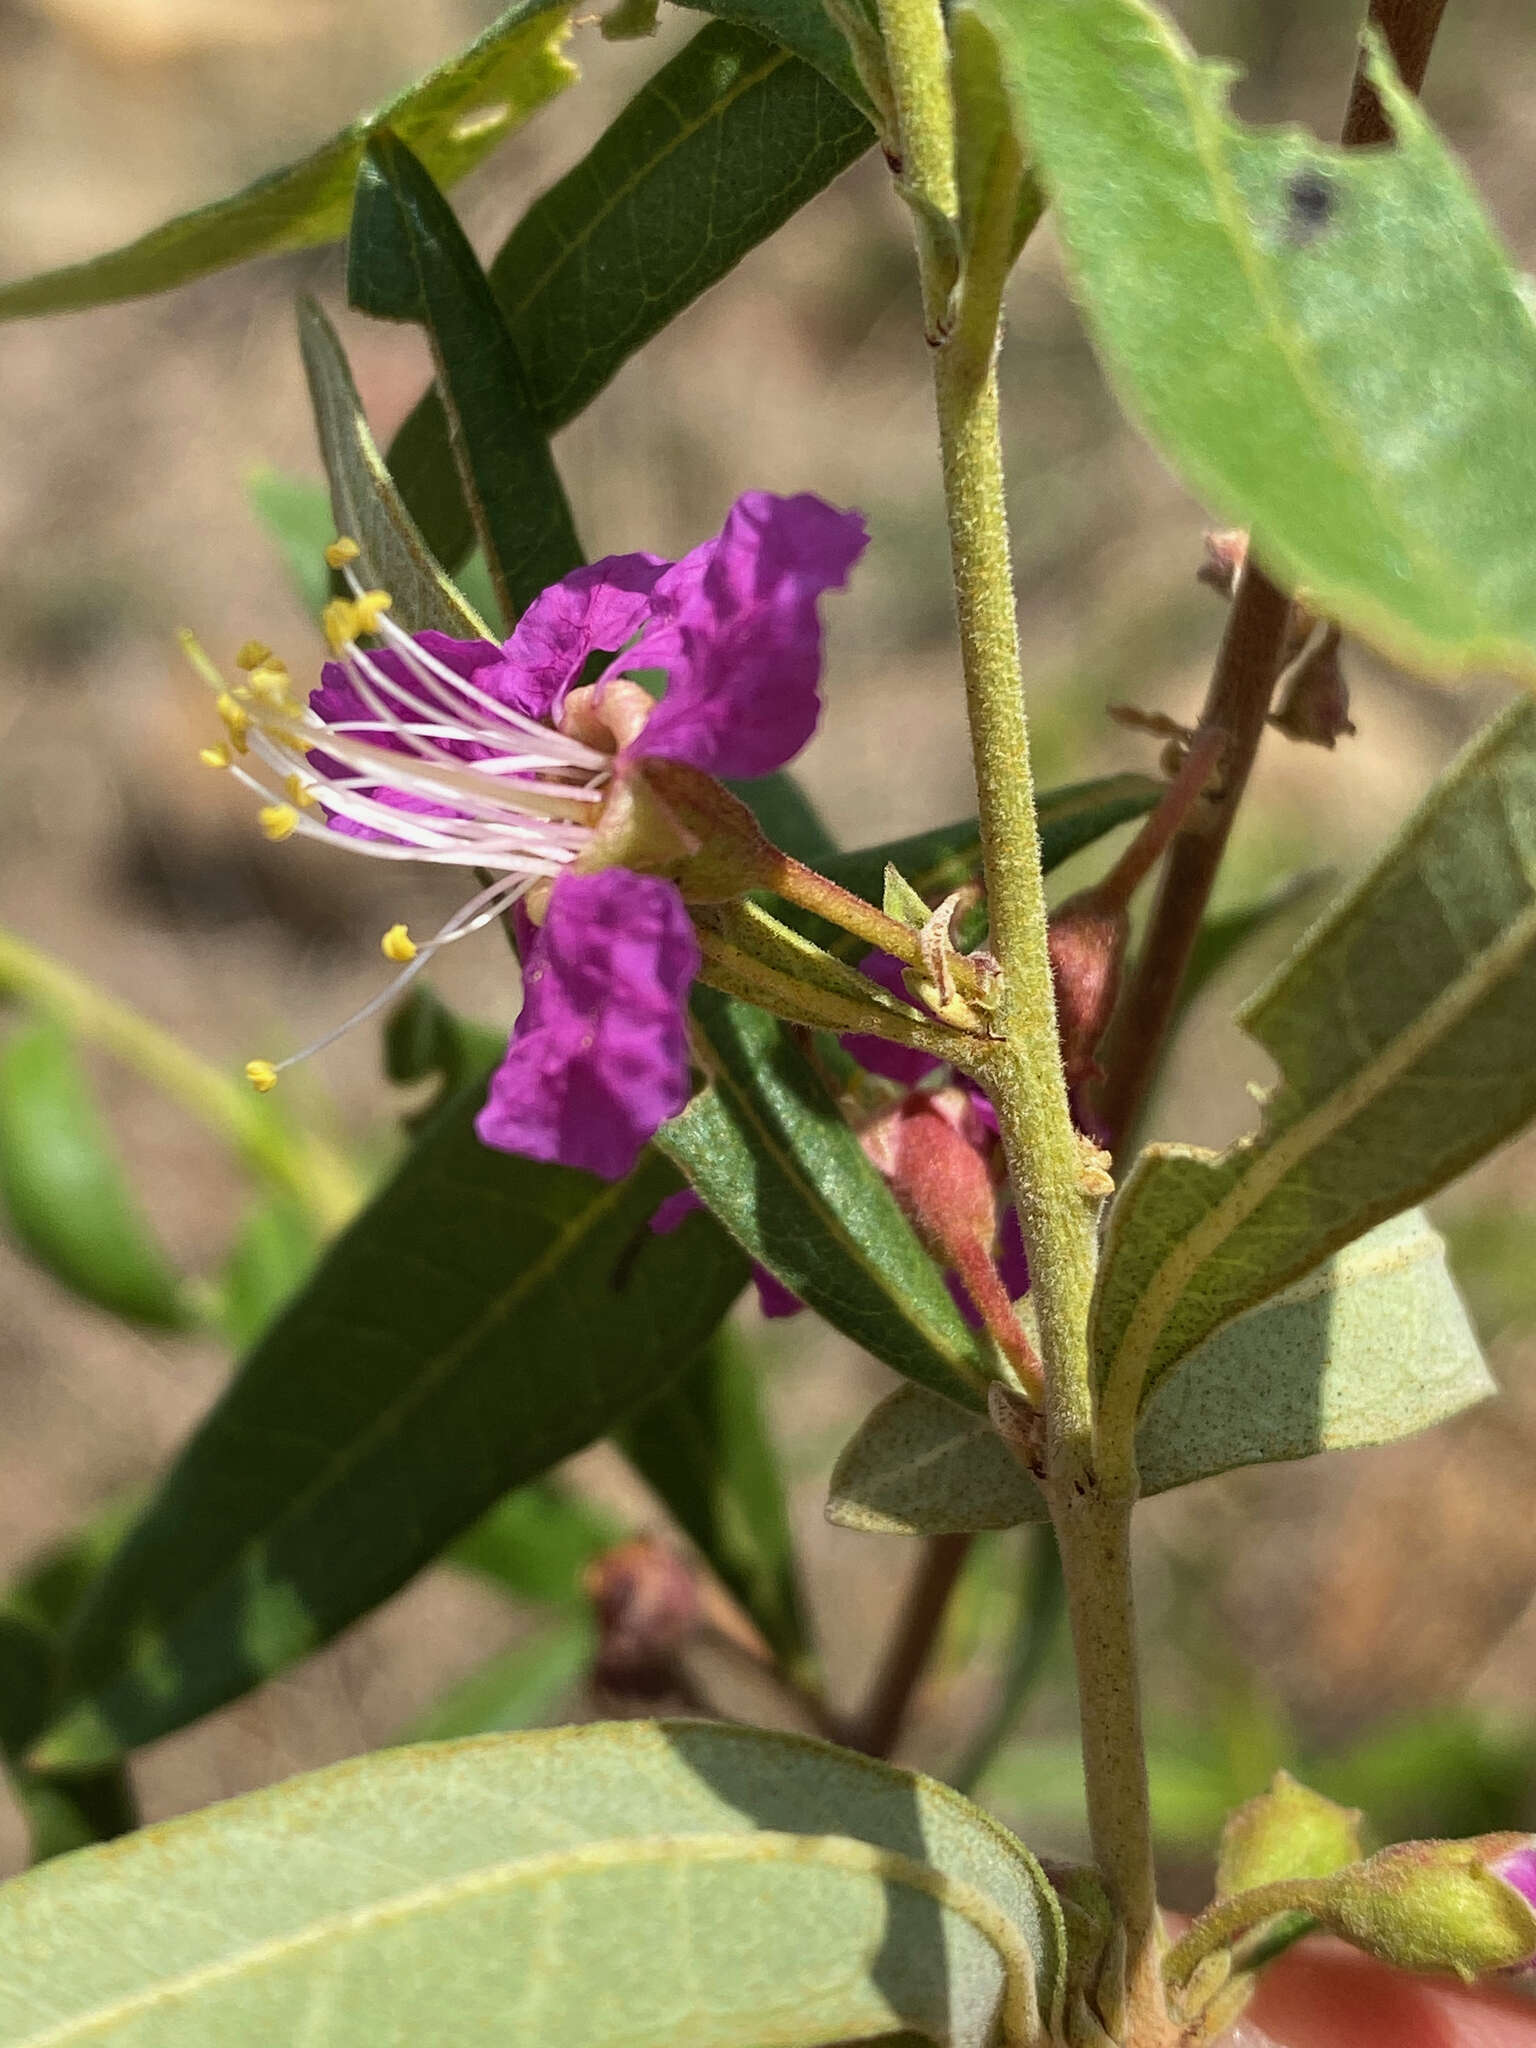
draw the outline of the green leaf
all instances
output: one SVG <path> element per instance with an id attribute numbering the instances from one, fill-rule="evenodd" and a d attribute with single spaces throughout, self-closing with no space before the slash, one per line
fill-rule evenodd
<path id="1" fill-rule="evenodd" d="M 1252 531 L 1255 554 L 1287 588 L 1305 588 L 1311 605 L 1413 667 L 1439 675 L 1494 668 L 1536 679 L 1536 599 L 1523 539 L 1536 518 L 1536 330 L 1517 275 L 1460 167 L 1416 104 L 1378 59 L 1373 72 L 1398 141 L 1392 150 L 1341 151 L 1297 129 L 1247 128 L 1226 112 L 1230 68 L 1198 63 L 1164 15 L 1140 0 L 973 0 L 1000 40 L 1015 105 L 1048 188 L 1094 338 L 1125 405 L 1202 500 Z"/>
<path id="2" fill-rule="evenodd" d="M 1536 1000 L 1536 712 L 1523 699 L 1472 744 L 1361 883 L 1326 916 L 1239 1018 L 1281 1070 L 1258 1133 L 1221 1154 L 1159 1145 L 1142 1154 L 1113 1204 L 1092 1319 L 1097 1370 L 1123 1410 L 1135 1405 L 1168 1367 L 1231 1317 L 1284 1287 L 1371 1225 L 1423 1199 L 1520 1128 L 1536 1110 L 1536 1066 L 1530 1061 L 1530 1020 Z"/>
<path id="3" fill-rule="evenodd" d="M 489 272 L 543 429 L 550 433 L 580 412 L 633 354 L 868 148 L 874 135 L 864 116 L 810 64 L 745 27 L 713 22 L 642 88 L 584 159 L 530 209 L 493 261 Z M 450 454 L 444 412 L 433 392 L 410 415 L 390 449 L 390 467 L 439 559 L 451 565 L 467 553 L 473 530 Z"/>
<path id="4" fill-rule="evenodd" d="M 257 1349 L 175 1463 L 137 1528 L 103 1574 L 66 1640 L 66 1675 L 74 1708 L 47 1747 L 50 1762 L 90 1762 L 178 1727 L 283 1668 L 392 1593 L 504 1493 L 610 1430 L 681 1367 L 713 1330 L 745 1281 L 745 1261 L 707 1216 L 693 1216 L 671 1237 L 653 1235 L 648 1221 L 678 1180 L 666 1162 L 649 1154 L 629 1179 L 614 1185 L 484 1148 L 472 1130 L 483 1092 L 477 1084 L 448 1106 L 420 1138 L 395 1178 L 332 1247 L 313 1279 Z"/>
<path id="5" fill-rule="evenodd" d="M 56 1646 L 50 1634 L 38 1624 L 0 1606 L 0 1762 L 27 1825 L 32 1862 L 37 1863 L 89 1844 L 121 1835 L 137 1825 L 132 1793 L 120 1765 L 87 1771 L 46 1773 L 29 1769 L 23 1761 L 24 1752 L 46 1720 L 53 1701 L 57 1670 Z"/>
<path id="6" fill-rule="evenodd" d="M 587 1605 L 580 1581 L 586 1566 L 620 1540 L 620 1530 L 609 1517 L 566 1489 L 542 1479 L 508 1493 L 456 1541 L 446 1553 L 447 1560 L 493 1582 L 514 1596 L 582 1613 Z"/>
<path id="7" fill-rule="evenodd" d="M 506 1028 L 486 1025 L 453 1012 L 426 984 L 418 981 L 390 1012 L 383 1034 L 384 1065 L 388 1079 L 403 1086 L 434 1078 L 442 1085 L 433 1109 L 474 1079 L 485 1079 L 504 1054 L 507 1042 Z"/>
<path id="8" fill-rule="evenodd" d="M 275 542 L 298 597 L 311 617 L 318 618 L 331 593 L 331 573 L 324 559 L 324 549 L 336 536 L 337 530 L 327 490 L 315 482 L 263 466 L 246 479 L 246 496 L 252 511 Z"/>
<path id="9" fill-rule="evenodd" d="M 279 1192 L 260 1200 L 247 1214 L 225 1264 L 220 1282 L 216 1320 L 219 1329 L 237 1353 L 251 1346 L 307 1278 L 319 1254 L 320 1242 L 312 1212 L 292 1194 Z"/>
<path id="10" fill-rule="evenodd" d="M 673 1384 L 640 1411 L 617 1433 L 619 1445 L 759 1629 L 778 1659 L 791 1669 L 807 1665 L 811 1655 L 780 1469 L 762 1410 L 757 1371 L 730 1335 L 722 1330 Z"/>
<path id="11" fill-rule="evenodd" d="M 1332 868 L 1304 870 L 1280 880 L 1255 898 L 1207 916 L 1198 933 L 1179 993 L 1180 1007 L 1187 1007 L 1211 981 L 1223 972 L 1245 945 L 1292 912 L 1311 901 L 1321 888 L 1337 880 Z"/>
<path id="12" fill-rule="evenodd" d="M 782 770 L 763 778 L 729 781 L 726 786 L 752 809 L 762 831 L 775 845 L 799 859 L 820 866 L 837 852 L 837 843 L 796 779 L 787 771 Z"/>
<path id="13" fill-rule="evenodd" d="M 569 1700 L 592 1659 L 596 1634 L 589 1620 L 574 1615 L 499 1654 L 444 1695 L 410 1727 L 405 1741 L 444 1741 L 535 1726 L 550 1717 Z"/>
<path id="14" fill-rule="evenodd" d="M 139 1208 L 97 1111 L 68 1032 L 49 1018 L 20 1027 L 0 1051 L 0 1199 L 17 1240 L 38 1263 L 71 1292 L 122 1319 L 164 1329 L 182 1329 L 192 1321 L 181 1286 Z"/>
<path id="15" fill-rule="evenodd" d="M 861 112 L 870 115 L 869 100 L 853 62 L 848 42 L 819 0 L 707 0 L 679 0 L 680 5 L 750 30 L 804 59 Z"/>
<path id="16" fill-rule="evenodd" d="M 235 262 L 333 240 L 346 233 L 356 172 L 370 135 L 388 126 L 419 154 L 443 186 L 459 179 L 579 74 L 560 52 L 569 32 L 570 8 L 528 0 L 505 10 L 473 43 L 395 97 L 360 117 L 309 156 L 261 178 L 240 193 L 176 218 L 110 254 L 0 288 L 0 318 L 82 309 L 172 287 Z"/>
<path id="17" fill-rule="evenodd" d="M 693 1004 L 711 1053 L 711 1081 L 656 1139 L 743 1248 L 838 1329 L 903 1375 L 980 1411 L 987 1383 L 972 1338 L 934 1265 L 816 1073 L 778 1021 L 748 1005 L 700 987 Z"/>
<path id="18" fill-rule="evenodd" d="M 91 1849 L 0 1887 L 0 2048 L 59 2048 L 102 2038 L 160 2048 L 407 2041 L 424 2048 L 473 2040 L 538 2040 L 542 2048 L 796 2048 L 910 2027 L 953 2048 L 1032 2048 L 1058 2011 L 1063 1937 L 1053 1894 L 1033 1857 L 978 1808 L 935 1782 L 804 1740 L 706 1724 L 626 1722 L 369 1755 L 150 1829 L 106 1854 Z"/>
<path id="19" fill-rule="evenodd" d="M 321 453 L 329 480 L 336 531 L 355 540 L 362 551 L 357 570 L 364 581 L 387 589 L 412 632 L 433 628 L 461 639 L 490 637 L 490 630 L 441 570 L 406 508 L 372 438 L 344 352 L 328 319 L 315 301 L 304 298 L 299 305 L 299 336 Z"/>
<path id="20" fill-rule="evenodd" d="M 1416 1210 L 1376 1228 L 1291 1287 L 1221 1329 L 1173 1367 L 1154 1389 L 1138 1424 L 1136 1446 L 1142 1493 L 1153 1495 L 1237 1467 L 1395 1441 L 1446 1419 L 1496 1391 L 1445 1263 L 1443 1242 Z M 877 1406 L 841 1455 L 833 1474 L 828 1516 L 841 1526 L 885 1533 L 930 1534 L 1006 1527 L 1047 1516 L 1041 1493 L 985 1421 L 916 1388 L 903 1388 Z"/>
<path id="21" fill-rule="evenodd" d="M 348 254 L 348 288 L 352 304 L 375 317 L 421 324 L 428 334 L 463 485 L 505 619 L 515 619 L 538 594 L 582 561 L 570 510 L 545 437 L 533 416 L 527 381 L 489 284 L 455 216 L 421 164 L 397 138 L 385 131 L 370 140 L 359 175 Z"/>

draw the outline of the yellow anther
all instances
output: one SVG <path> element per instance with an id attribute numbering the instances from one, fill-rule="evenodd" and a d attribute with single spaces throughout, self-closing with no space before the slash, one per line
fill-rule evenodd
<path id="1" fill-rule="evenodd" d="M 356 599 L 354 607 L 357 632 L 371 634 L 377 634 L 379 615 L 392 608 L 392 599 L 388 590 L 374 589 L 366 592 Z"/>
<path id="2" fill-rule="evenodd" d="M 221 743 L 200 749 L 198 755 L 199 760 L 208 767 L 216 769 L 227 769 L 231 764 L 232 754 L 229 746 Z"/>
<path id="3" fill-rule="evenodd" d="M 387 930 L 381 940 L 381 951 L 386 959 L 397 964 L 407 964 L 416 957 L 418 949 L 411 939 L 405 923 L 396 923 Z"/>
<path id="4" fill-rule="evenodd" d="M 292 835 L 299 823 L 299 815 L 291 804 L 280 803 L 263 807 L 258 813 L 258 822 L 265 837 L 272 842 L 282 842 Z"/>
<path id="5" fill-rule="evenodd" d="M 271 650 L 263 643 L 253 639 L 243 644 L 235 656 L 236 666 L 245 671 L 251 671 L 272 659 Z"/>
<path id="6" fill-rule="evenodd" d="M 249 727 L 249 713 L 227 690 L 217 698 L 215 708 L 236 751 L 242 753 L 247 751 L 247 734 Z"/>
<path id="7" fill-rule="evenodd" d="M 291 802 L 299 808 L 313 808 L 317 801 L 313 793 L 313 785 L 304 778 L 297 770 L 285 777 L 284 788 Z"/>
<path id="8" fill-rule="evenodd" d="M 250 678 L 250 696 L 256 701 L 289 717 L 301 716 L 302 708 L 293 695 L 290 677 L 286 669 L 269 664 L 252 671 Z"/>
<path id="9" fill-rule="evenodd" d="M 332 599 L 323 608 L 321 622 L 327 641 L 333 652 L 340 653 L 349 642 L 355 639 L 358 630 L 357 611 L 352 601 L 345 599 Z"/>
<path id="10" fill-rule="evenodd" d="M 304 755 L 313 749 L 317 742 L 301 733 L 290 728 L 271 726 L 264 729 L 266 738 L 290 751 Z"/>
<path id="11" fill-rule="evenodd" d="M 359 557 L 361 551 L 356 541 L 346 536 L 340 536 L 323 550 L 324 558 L 328 566 L 334 570 L 339 570 Z"/>
<path id="12" fill-rule="evenodd" d="M 260 1059 L 254 1059 L 246 1063 L 244 1070 L 245 1078 L 259 1094 L 270 1092 L 276 1085 L 278 1077 L 277 1069 L 271 1062 Z"/>

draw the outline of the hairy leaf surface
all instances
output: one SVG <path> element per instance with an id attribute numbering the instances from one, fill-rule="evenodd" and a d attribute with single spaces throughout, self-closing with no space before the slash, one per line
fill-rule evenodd
<path id="1" fill-rule="evenodd" d="M 1031 2048 L 1060 2007 L 1062 1924 L 1044 1873 L 1018 1842 L 971 1803 L 935 1782 L 810 1742 L 744 1728 L 636 1721 L 377 1753 L 146 1830 L 109 1854 L 88 1849 L 0 1888 L 0 2045 L 59 2048 L 107 2038 L 125 2048 L 268 2048 L 277 2040 L 324 2048 L 387 2040 L 441 2048 L 473 2038 L 537 2040 L 547 2048 L 789 2048 L 913 2028 L 954 2048 Z"/>
<path id="2" fill-rule="evenodd" d="M 1398 141 L 1392 150 L 1342 151 L 1296 129 L 1248 128 L 1227 113 L 1228 67 L 1198 63 L 1164 14 L 1140 0 L 974 0 L 1001 44 L 1016 107 L 1047 185 L 1095 340 L 1126 406 L 1203 501 L 1252 531 L 1256 555 L 1286 587 L 1304 589 L 1315 608 L 1428 674 L 1499 668 L 1536 681 L 1536 592 L 1523 539 L 1536 517 L 1536 333 L 1518 275 L 1460 167 L 1415 102 L 1378 61 L 1376 80 Z"/>

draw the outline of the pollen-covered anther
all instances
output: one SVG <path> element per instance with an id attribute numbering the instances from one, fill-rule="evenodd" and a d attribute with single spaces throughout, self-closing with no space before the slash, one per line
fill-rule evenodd
<path id="1" fill-rule="evenodd" d="M 322 611 L 322 626 L 333 652 L 340 654 L 363 636 L 378 634 L 381 615 L 392 607 L 392 598 L 385 589 L 358 590 L 352 599 L 332 599 Z"/>
<path id="2" fill-rule="evenodd" d="M 317 807 L 317 798 L 314 792 L 314 784 L 307 781 L 297 770 L 285 777 L 284 788 L 289 801 L 298 809 L 308 809 Z"/>
<path id="3" fill-rule="evenodd" d="M 275 843 L 280 843 L 292 836 L 300 823 L 298 811 L 291 805 L 284 802 L 261 807 L 257 815 L 260 828 L 267 839 Z"/>
<path id="4" fill-rule="evenodd" d="M 395 923 L 383 935 L 380 943 L 382 955 L 392 963 L 405 965 L 417 958 L 418 948 L 410 937 L 407 926 L 403 923 Z"/>
<path id="5" fill-rule="evenodd" d="M 213 769 L 227 769 L 231 764 L 232 756 L 230 746 L 220 743 L 199 749 L 198 758 L 201 763 Z"/>
<path id="6" fill-rule="evenodd" d="M 242 644 L 235 657 L 236 666 L 244 671 L 253 671 L 264 663 L 271 662 L 273 658 L 271 650 L 263 642 L 253 639 Z"/>
<path id="7" fill-rule="evenodd" d="M 245 1078 L 258 1093 L 269 1093 L 276 1085 L 278 1077 L 278 1070 L 272 1062 L 261 1059 L 254 1059 L 247 1062 L 244 1069 Z"/>
<path id="8" fill-rule="evenodd" d="M 224 691 L 216 698 L 215 709 L 225 728 L 231 743 L 238 753 L 248 752 L 248 736 L 250 724 L 250 713 L 230 692 Z"/>
<path id="9" fill-rule="evenodd" d="M 339 571 L 358 558 L 361 552 L 358 543 L 350 537 L 342 535 L 323 549 L 324 561 L 332 570 Z"/>

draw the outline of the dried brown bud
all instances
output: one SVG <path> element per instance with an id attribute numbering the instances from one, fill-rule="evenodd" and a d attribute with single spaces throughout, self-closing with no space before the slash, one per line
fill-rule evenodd
<path id="1" fill-rule="evenodd" d="M 1349 717 L 1349 689 L 1340 662 L 1341 631 L 1337 626 L 1329 625 L 1291 670 L 1279 708 L 1270 717 L 1269 722 L 1293 740 L 1333 749 L 1340 735 L 1354 736 L 1356 728 Z"/>
<path id="2" fill-rule="evenodd" d="M 1198 580 L 1228 599 L 1232 596 L 1247 556 L 1248 536 L 1244 530 L 1225 530 L 1205 533 L 1204 537 L 1205 559 L 1196 573 Z"/>
<path id="3" fill-rule="evenodd" d="M 678 1689 L 678 1654 L 701 1619 L 700 1594 L 690 1567 L 673 1550 L 657 1539 L 640 1536 L 601 1555 L 587 1569 L 582 1582 L 594 1609 L 600 1637 L 592 1671 L 595 1686 L 616 1699 L 653 1701 Z"/>

